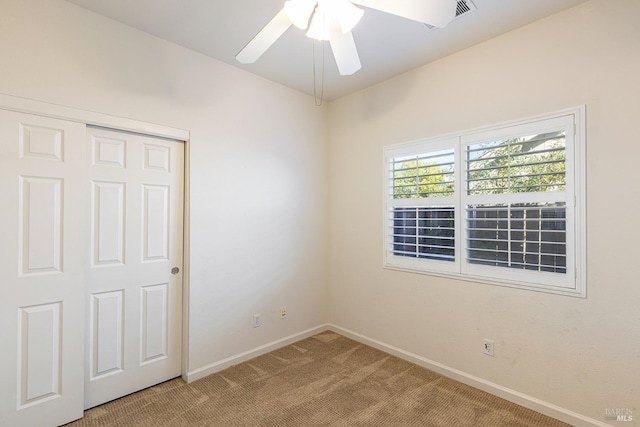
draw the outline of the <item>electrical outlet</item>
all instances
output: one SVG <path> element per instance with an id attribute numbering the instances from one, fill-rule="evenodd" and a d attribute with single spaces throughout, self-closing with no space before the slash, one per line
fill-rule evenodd
<path id="1" fill-rule="evenodd" d="M 287 316 L 287 310 L 285 306 L 282 306 L 280 310 L 280 319 L 285 319 Z"/>
<path id="2" fill-rule="evenodd" d="M 261 315 L 259 314 L 254 314 L 253 317 L 252 324 L 253 328 L 256 328 L 261 326 Z"/>
<path id="3" fill-rule="evenodd" d="M 490 356 L 494 357 L 494 347 L 495 343 L 493 340 L 485 339 L 484 342 L 484 346 L 483 350 L 484 354 Z"/>

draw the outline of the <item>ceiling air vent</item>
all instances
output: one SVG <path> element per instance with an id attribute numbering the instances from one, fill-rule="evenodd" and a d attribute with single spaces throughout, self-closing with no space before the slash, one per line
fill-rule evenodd
<path id="1" fill-rule="evenodd" d="M 470 0 L 458 0 L 457 5 L 455 18 L 452 20 L 455 20 L 471 11 L 478 10 L 474 3 Z M 439 27 L 437 27 L 426 24 L 424 24 L 430 31 L 435 29 Z"/>
<path id="2" fill-rule="evenodd" d="M 457 2 L 456 17 L 456 18 L 466 13 L 471 11 L 476 10 L 476 9 L 475 5 L 470 1 L 472 0 L 460 0 Z"/>

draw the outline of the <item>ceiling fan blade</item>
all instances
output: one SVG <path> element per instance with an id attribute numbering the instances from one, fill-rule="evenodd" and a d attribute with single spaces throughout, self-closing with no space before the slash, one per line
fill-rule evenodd
<path id="1" fill-rule="evenodd" d="M 259 59 L 270 46 L 282 36 L 282 35 L 292 24 L 287 15 L 286 11 L 283 8 L 270 22 L 266 24 L 260 32 L 237 54 L 236 59 L 241 63 L 253 63 Z"/>
<path id="2" fill-rule="evenodd" d="M 443 27 L 456 17 L 457 0 L 351 0 L 352 3 L 381 11 L 423 23 L 438 27 Z"/>
<path id="3" fill-rule="evenodd" d="M 358 71 L 361 67 L 361 64 L 354 40 L 351 32 L 344 34 L 338 25 L 332 28 L 329 41 L 339 70 L 341 75 L 351 75 Z"/>

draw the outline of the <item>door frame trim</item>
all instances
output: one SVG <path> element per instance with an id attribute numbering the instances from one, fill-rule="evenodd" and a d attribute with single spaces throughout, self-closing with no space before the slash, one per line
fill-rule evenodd
<path id="1" fill-rule="evenodd" d="M 70 121 L 82 123 L 88 125 L 110 128 L 172 139 L 179 140 L 188 143 L 190 135 L 190 131 L 177 128 L 96 112 L 20 97 L 0 93 L 0 108 L 12 111 L 38 115 Z"/>
<path id="2" fill-rule="evenodd" d="M 182 320 L 181 376 L 186 382 L 189 369 L 189 302 L 190 252 L 189 248 L 190 212 L 190 182 L 189 178 L 190 154 L 190 131 L 182 129 L 86 110 L 0 93 L 0 109 L 58 119 L 90 125 L 160 137 L 181 141 L 185 144 L 184 160 L 183 231 Z"/>

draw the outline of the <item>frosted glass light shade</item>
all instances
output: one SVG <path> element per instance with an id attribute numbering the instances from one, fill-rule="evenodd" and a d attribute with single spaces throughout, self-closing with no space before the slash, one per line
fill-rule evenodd
<path id="1" fill-rule="evenodd" d="M 339 26 L 343 34 L 349 33 L 362 18 L 364 11 L 356 7 L 349 0 L 318 0 L 318 4 L 312 17 L 307 36 L 318 40 L 329 40 L 332 26 Z"/>
<path id="2" fill-rule="evenodd" d="M 309 25 L 309 21 L 317 3 L 317 0 L 287 0 L 285 4 L 284 8 L 288 18 L 295 26 L 303 30 L 307 29 Z"/>
<path id="3" fill-rule="evenodd" d="M 365 12 L 347 0 L 318 0 L 319 6 L 340 25 L 343 34 L 350 32 L 355 27 L 362 17 Z"/>

